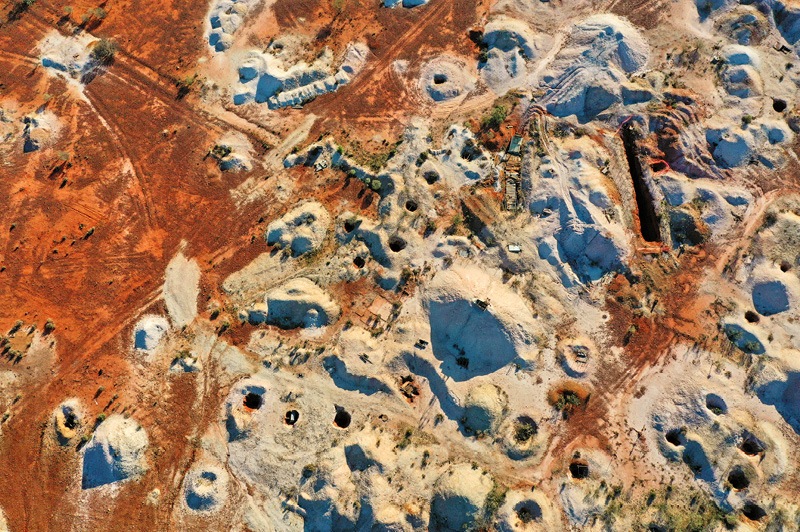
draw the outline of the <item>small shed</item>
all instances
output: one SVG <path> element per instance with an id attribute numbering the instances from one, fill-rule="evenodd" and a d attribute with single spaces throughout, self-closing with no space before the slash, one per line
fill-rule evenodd
<path id="1" fill-rule="evenodd" d="M 523 137 L 519 135 L 514 135 L 511 140 L 507 149 L 507 153 L 511 155 L 520 156 L 520 152 L 522 144 Z"/>

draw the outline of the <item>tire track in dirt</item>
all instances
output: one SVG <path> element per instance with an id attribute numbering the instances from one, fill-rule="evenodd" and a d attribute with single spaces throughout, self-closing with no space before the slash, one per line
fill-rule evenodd
<path id="1" fill-rule="evenodd" d="M 123 159 L 133 170 L 133 174 L 139 186 L 142 198 L 140 198 L 144 209 L 145 219 L 148 228 L 153 228 L 156 214 L 154 203 L 149 193 L 149 185 L 143 169 L 138 161 L 136 162 L 131 158 L 130 151 L 126 144 L 122 139 L 124 134 L 117 123 L 107 119 L 112 115 L 101 101 L 96 96 L 92 96 L 89 90 L 84 91 L 87 100 L 91 105 L 101 121 L 106 127 L 112 136 L 113 140 Z"/>
<path id="2" fill-rule="evenodd" d="M 335 93 L 333 97 L 329 99 L 323 107 L 327 110 L 329 115 L 338 114 L 343 116 L 345 107 L 342 100 L 348 100 L 362 96 L 367 92 L 376 90 L 375 82 L 391 67 L 393 62 L 402 51 L 409 49 L 419 49 L 422 43 L 417 41 L 419 37 L 425 35 L 432 26 L 438 26 L 445 17 L 445 12 L 452 9 L 452 0 L 434 0 L 435 5 L 428 4 L 428 10 L 423 14 L 422 18 L 401 35 L 397 37 L 395 43 L 385 51 L 378 50 L 379 54 L 371 53 L 375 56 L 380 58 L 376 61 L 369 62 L 353 80 L 349 85 Z M 340 113 L 334 113 L 338 109 Z"/>

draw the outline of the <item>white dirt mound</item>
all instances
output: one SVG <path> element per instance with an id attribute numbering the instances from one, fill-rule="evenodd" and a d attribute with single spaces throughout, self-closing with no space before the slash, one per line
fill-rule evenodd
<path id="1" fill-rule="evenodd" d="M 492 488 L 492 483 L 489 477 L 468 464 L 461 464 L 454 467 L 440 476 L 434 488 L 434 494 L 431 504 L 429 529 L 437 531 L 458 531 L 470 529 L 480 515 L 487 496 Z"/>
<path id="2" fill-rule="evenodd" d="M 144 317 L 137 322 L 133 332 L 134 348 L 137 350 L 149 352 L 156 348 L 164 335 L 171 328 L 168 320 L 162 316 L 150 315 Z"/>
<path id="3" fill-rule="evenodd" d="M 474 376 L 491 373 L 525 355 L 537 328 L 531 317 L 531 312 L 519 296 L 504 286 L 499 278 L 494 278 L 478 268 L 470 267 L 456 267 L 438 273 L 425 293 L 425 303 L 429 314 L 432 347 L 435 356 L 443 361 L 443 371 L 457 380 L 465 380 Z M 486 309 L 481 308 L 479 301 L 490 304 Z"/>
<path id="4" fill-rule="evenodd" d="M 349 45 L 338 68 L 334 68 L 332 52 L 327 49 L 311 64 L 300 61 L 285 67 L 280 59 L 269 53 L 250 53 L 239 66 L 239 85 L 233 99 L 235 105 L 239 105 L 250 102 L 262 103 L 266 102 L 270 108 L 279 108 L 303 104 L 323 94 L 336 91 L 340 87 L 348 83 L 363 67 L 366 62 L 369 50 L 366 44 L 358 42 Z"/>
<path id="5" fill-rule="evenodd" d="M 195 467 L 187 474 L 184 485 L 186 505 L 192 510 L 198 512 L 212 512 L 220 509 L 224 504 L 227 498 L 228 473 L 218 466 L 205 465 Z"/>
<path id="6" fill-rule="evenodd" d="M 283 286 L 269 291 L 264 299 L 267 307 L 266 316 L 266 322 L 287 329 L 302 327 L 302 328 L 323 327 L 337 320 L 340 313 L 340 308 L 326 292 L 309 279 L 305 278 L 297 278 L 288 282 Z"/>
<path id="7" fill-rule="evenodd" d="M 467 395 L 464 405 L 464 425 L 467 430 L 475 434 L 490 434 L 494 432 L 501 422 L 508 404 L 508 397 L 501 389 L 490 383 L 484 383 L 471 389 Z"/>
<path id="8" fill-rule="evenodd" d="M 470 74 L 465 63 L 457 58 L 449 56 L 441 56 L 431 60 L 421 68 L 420 87 L 433 101 L 438 102 L 449 100 L 469 93 L 475 87 L 475 80 Z"/>
<path id="9" fill-rule="evenodd" d="M 177 327 L 181 327 L 192 322 L 197 315 L 197 299 L 199 292 L 200 269 L 195 259 L 187 259 L 182 253 L 178 253 L 167 266 L 163 291 L 168 312 L 172 321 Z"/>
<path id="10" fill-rule="evenodd" d="M 26 153 L 38 150 L 49 145 L 57 138 L 60 128 L 60 124 L 58 118 L 52 112 L 41 109 L 30 115 L 23 117 L 22 121 L 24 125 L 22 134 L 23 140 L 23 151 Z"/>
<path id="11" fill-rule="evenodd" d="M 483 39 L 487 49 L 485 61 L 480 64 L 481 77 L 492 90 L 499 93 L 524 80 L 528 73 L 528 62 L 533 62 L 540 54 L 541 44 L 537 35 L 524 22 L 506 17 L 500 16 L 489 22 L 486 26 Z"/>
<path id="12" fill-rule="evenodd" d="M 249 140 L 244 134 L 235 131 L 231 131 L 222 136 L 217 142 L 215 146 L 212 150 L 212 154 L 217 160 L 220 169 L 224 171 L 248 171 L 252 169 L 252 155 L 253 147 Z"/>
<path id="13" fill-rule="evenodd" d="M 620 84 L 627 81 L 627 76 L 642 71 L 649 58 L 649 46 L 637 29 L 624 19 L 613 15 L 596 15 L 588 18 L 574 26 L 567 40 L 567 45 L 560 50 L 543 79 L 547 92 L 542 100 L 550 113 L 561 117 L 574 115 L 582 122 L 591 120 L 616 103 L 621 101 Z"/>
<path id="14" fill-rule="evenodd" d="M 283 248 L 289 248 L 294 256 L 302 255 L 319 249 L 323 242 L 331 223 L 331 218 L 326 208 L 318 202 L 311 201 L 294 208 L 278 220 L 271 222 L 267 228 L 266 240 L 269 245 L 278 245 Z"/>
<path id="15" fill-rule="evenodd" d="M 93 436 L 83 450 L 83 464 L 82 489 L 89 489 L 121 481 L 142 474 L 146 468 L 144 455 L 149 443 L 147 434 L 143 428 L 135 421 L 117 414 L 113 414 L 100 424 Z"/>
<path id="16" fill-rule="evenodd" d="M 92 37 L 85 33 L 65 36 L 56 30 L 52 30 L 39 44 L 39 54 L 42 65 L 52 72 L 55 72 L 73 79 L 79 79 L 93 68 L 90 46 L 92 42 Z"/>
<path id="17" fill-rule="evenodd" d="M 208 19 L 209 27 L 207 28 L 208 36 L 208 43 L 215 51 L 220 52 L 227 50 L 231 45 L 233 41 L 233 35 L 239 27 L 255 2 L 255 0 L 217 0 L 211 7 Z"/>

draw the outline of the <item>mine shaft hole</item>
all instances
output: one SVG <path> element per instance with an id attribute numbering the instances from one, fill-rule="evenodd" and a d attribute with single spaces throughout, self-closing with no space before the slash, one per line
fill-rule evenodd
<path id="1" fill-rule="evenodd" d="M 680 429 L 672 429 L 666 433 L 665 437 L 667 441 L 674 446 L 678 447 L 684 445 L 683 440 L 683 431 Z"/>
<path id="2" fill-rule="evenodd" d="M 739 466 L 732 469 L 728 476 L 728 481 L 734 489 L 739 490 L 745 489 L 750 485 L 750 481 L 747 476 L 743 469 Z"/>
<path id="3" fill-rule="evenodd" d="M 406 201 L 405 206 L 406 210 L 410 212 L 415 212 L 418 208 L 418 204 L 413 200 L 410 200 Z"/>
<path id="4" fill-rule="evenodd" d="M 64 425 L 66 428 L 71 430 L 76 428 L 78 424 L 78 418 L 71 409 L 65 409 L 64 414 Z"/>
<path id="5" fill-rule="evenodd" d="M 396 253 L 401 251 L 405 248 L 407 244 L 405 240 L 398 236 L 394 236 L 389 239 L 389 246 L 390 250 Z"/>
<path id="6" fill-rule="evenodd" d="M 438 84 L 436 85 L 442 84 L 448 81 L 447 75 L 439 73 L 434 75 L 433 80 L 434 84 Z"/>
<path id="7" fill-rule="evenodd" d="M 774 98 L 773 101 L 773 109 L 777 112 L 783 112 L 787 109 L 787 104 L 785 100 L 781 99 Z"/>
<path id="8" fill-rule="evenodd" d="M 290 410 L 286 412 L 284 420 L 286 424 L 291 426 L 297 423 L 299 419 L 299 412 L 296 410 Z"/>
<path id="9" fill-rule="evenodd" d="M 755 456 L 761 454 L 766 450 L 766 446 L 759 440 L 755 436 L 749 435 L 744 438 L 744 439 L 739 448 L 747 455 L 751 456 Z"/>
<path id="10" fill-rule="evenodd" d="M 360 256 L 356 256 L 353 261 L 354 265 L 358 268 L 362 268 L 364 267 L 366 262 L 364 258 Z"/>
<path id="11" fill-rule="evenodd" d="M 760 319 L 759 315 L 755 312 L 751 310 L 747 310 L 749 311 L 746 311 L 744 316 L 747 322 L 750 323 L 757 323 L 761 320 Z"/>
<path id="12" fill-rule="evenodd" d="M 706 405 L 709 410 L 716 415 L 721 415 L 727 413 L 727 406 L 724 400 L 718 395 L 711 393 L 706 396 Z"/>
<path id="13" fill-rule="evenodd" d="M 349 219 L 344 222 L 344 228 L 347 233 L 349 233 L 353 232 L 356 228 L 358 224 L 358 220 L 356 219 Z"/>
<path id="14" fill-rule="evenodd" d="M 580 461 L 574 461 L 570 463 L 569 469 L 572 478 L 577 479 L 586 479 L 589 475 L 590 471 L 588 463 Z"/>
<path id="15" fill-rule="evenodd" d="M 351 420 L 351 414 L 342 408 L 337 408 L 336 414 L 334 418 L 334 425 L 338 427 L 343 429 L 349 427 Z"/>
<path id="16" fill-rule="evenodd" d="M 263 398 L 261 395 L 251 392 L 250 392 L 245 395 L 243 402 L 244 406 L 250 409 L 255 410 L 260 409 L 263 403 Z"/>
<path id="17" fill-rule="evenodd" d="M 433 171 L 428 171 L 423 174 L 423 176 L 428 185 L 432 185 L 437 182 L 440 178 L 439 174 L 437 172 Z"/>
<path id="18" fill-rule="evenodd" d="M 744 504 L 742 511 L 742 514 L 749 519 L 753 521 L 759 521 L 767 515 L 764 509 L 755 503 L 750 501 L 749 501 Z"/>

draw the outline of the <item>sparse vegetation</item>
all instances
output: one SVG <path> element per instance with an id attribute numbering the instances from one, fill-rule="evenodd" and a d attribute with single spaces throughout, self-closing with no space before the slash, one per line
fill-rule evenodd
<path id="1" fill-rule="evenodd" d="M 503 105 L 495 105 L 487 116 L 484 117 L 481 122 L 481 129 L 485 130 L 498 130 L 500 126 L 506 119 L 508 115 L 508 109 Z"/>
<path id="2" fill-rule="evenodd" d="M 91 55 L 92 59 L 99 65 L 109 65 L 113 62 L 118 49 L 117 45 L 112 39 L 103 38 L 96 44 L 92 50 Z"/>

